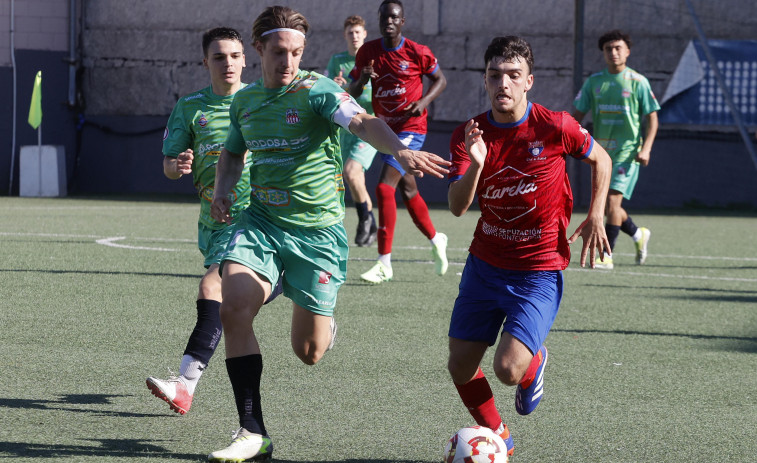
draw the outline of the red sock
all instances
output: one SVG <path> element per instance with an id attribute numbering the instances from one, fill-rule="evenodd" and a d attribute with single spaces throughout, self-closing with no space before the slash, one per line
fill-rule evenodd
<path id="1" fill-rule="evenodd" d="M 419 191 L 414 197 L 403 202 L 411 216 L 413 221 L 418 229 L 430 240 L 435 236 L 436 231 L 430 217 L 428 208 L 426 204 Z"/>
<path id="2" fill-rule="evenodd" d="M 378 250 L 379 254 L 386 254 L 391 253 L 397 215 L 397 208 L 395 196 L 396 189 L 384 183 L 379 183 L 376 188 L 376 193 L 379 211 L 379 225 L 377 234 Z"/>
<path id="3" fill-rule="evenodd" d="M 528 388 L 531 384 L 535 378 L 536 373 L 543 360 L 543 357 L 541 348 L 533 358 L 524 376 L 519 384 L 524 388 Z"/>
<path id="4" fill-rule="evenodd" d="M 493 394 L 489 384 L 480 367 L 475 377 L 470 381 L 463 385 L 455 385 L 462 400 L 478 425 L 484 426 L 496 431 L 502 423 L 499 413 L 496 408 Z"/>

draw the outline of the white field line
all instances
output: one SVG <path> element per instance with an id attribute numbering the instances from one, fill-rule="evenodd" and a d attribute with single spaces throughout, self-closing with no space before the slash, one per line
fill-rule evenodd
<path id="1" fill-rule="evenodd" d="M 160 252 L 181 251 L 180 249 L 158 247 L 136 246 L 116 243 L 128 239 L 124 236 L 104 237 L 100 235 L 72 234 L 0 232 L 0 236 L 21 236 L 55 238 L 83 238 L 94 239 L 97 244 L 117 248 Z M 746 282 L 753 283 L 757 282 L 757 278 L 747 278 L 715 277 L 699 275 L 682 275 L 662 273 L 651 273 L 617 270 L 608 271 L 569 267 L 564 271 L 571 272 L 586 272 L 593 271 L 606 274 L 638 276 L 651 276 L 665 278 Z M 752 262 L 757 261 L 757 257 L 698 256 L 653 254 L 657 257 L 684 259 L 733 261 Z M 194 239 L 172 238 L 159 238 L 135 237 L 129 239 L 135 241 L 187 243 L 195 243 Z M 394 246 L 394 249 L 419 250 L 429 250 L 430 246 Z M 433 264 L 432 260 L 408 260 L 396 259 L 400 261 L 427 264 Z M 356 261 L 373 262 L 375 258 L 367 258 L 353 257 L 348 260 Z M 469 248 L 449 248 L 448 251 L 465 252 Z M 463 267 L 465 262 L 450 262 L 450 266 Z M 620 256 L 634 256 L 634 254 L 615 253 Z"/>

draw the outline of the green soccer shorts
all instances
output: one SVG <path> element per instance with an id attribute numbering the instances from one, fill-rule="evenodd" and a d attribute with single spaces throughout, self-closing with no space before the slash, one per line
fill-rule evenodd
<path id="1" fill-rule="evenodd" d="M 617 163 L 613 163 L 613 169 L 609 189 L 611 190 L 615 190 L 621 193 L 625 199 L 630 200 L 639 176 L 640 164 L 635 161 L 628 161 L 630 162 Z"/>
<path id="2" fill-rule="evenodd" d="M 374 147 L 346 130 L 342 129 L 340 131 L 340 142 L 342 154 L 342 158 L 345 166 L 348 160 L 352 159 L 360 163 L 364 171 L 367 171 L 370 167 L 377 152 Z"/>
<path id="3" fill-rule="evenodd" d="M 198 222 L 198 247 L 204 258 L 204 267 L 208 268 L 213 264 L 220 264 L 230 237 L 230 227 L 226 226 L 219 229 L 213 229 Z"/>
<path id="4" fill-rule="evenodd" d="M 231 237 L 222 260 L 221 271 L 226 262 L 236 262 L 249 268 L 273 283 L 278 281 L 281 273 L 285 270 L 282 286 L 284 295 L 300 306 L 316 314 L 327 316 L 333 316 L 338 290 L 345 281 L 348 256 L 347 234 L 341 222 L 326 228 L 284 228 L 248 211 L 244 211 L 237 218 L 231 228 Z"/>

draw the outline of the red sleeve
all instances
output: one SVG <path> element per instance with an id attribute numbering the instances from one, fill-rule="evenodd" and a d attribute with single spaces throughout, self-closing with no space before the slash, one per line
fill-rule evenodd
<path id="1" fill-rule="evenodd" d="M 359 48 L 356 55 L 355 64 L 349 75 L 352 81 L 358 80 L 362 71 L 362 69 L 367 61 L 365 57 L 367 52 L 365 45 L 364 47 Z"/>
<path id="2" fill-rule="evenodd" d="M 464 132 L 465 124 L 462 124 L 455 129 L 450 140 L 450 160 L 453 164 L 449 169 L 448 179 L 450 183 L 459 180 L 466 172 L 470 164 L 470 159 L 465 147 L 465 137 Z"/>
<path id="3" fill-rule="evenodd" d="M 438 63 L 436 58 L 432 52 L 429 47 L 421 45 L 422 63 L 421 67 L 423 75 L 425 75 L 434 73 L 438 67 Z"/>
<path id="4" fill-rule="evenodd" d="M 564 152 L 577 159 L 583 159 L 589 156 L 593 147 L 594 140 L 586 129 L 581 126 L 569 113 L 563 111 L 560 113 L 562 117 L 562 140 Z"/>

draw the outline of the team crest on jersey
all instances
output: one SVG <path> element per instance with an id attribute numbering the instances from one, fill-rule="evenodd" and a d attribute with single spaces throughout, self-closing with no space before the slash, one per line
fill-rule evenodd
<path id="1" fill-rule="evenodd" d="M 529 142 L 528 145 L 528 151 L 531 156 L 536 157 L 540 156 L 543 153 L 544 149 L 544 145 L 543 141 L 535 141 L 533 142 Z"/>
<path id="2" fill-rule="evenodd" d="M 167 126 L 164 131 L 163 138 L 163 140 L 165 140 L 167 139 L 169 135 L 169 130 Z"/>
<path id="3" fill-rule="evenodd" d="M 198 120 L 198 125 L 199 125 L 204 128 L 207 125 L 208 121 L 204 114 L 202 112 L 201 115 L 199 119 Z"/>
<path id="4" fill-rule="evenodd" d="M 400 61 L 399 64 L 400 70 L 405 71 L 409 68 L 409 64 L 408 62 L 403 60 L 404 61 Z"/>
<path id="5" fill-rule="evenodd" d="M 628 98 L 632 95 L 631 94 L 630 90 L 626 89 L 623 89 L 622 93 L 622 97 L 624 98 Z"/>
<path id="6" fill-rule="evenodd" d="M 297 109 L 295 108 L 290 108 L 286 110 L 286 115 L 285 117 L 287 124 L 295 124 L 299 122 L 300 122 L 300 120 Z"/>

